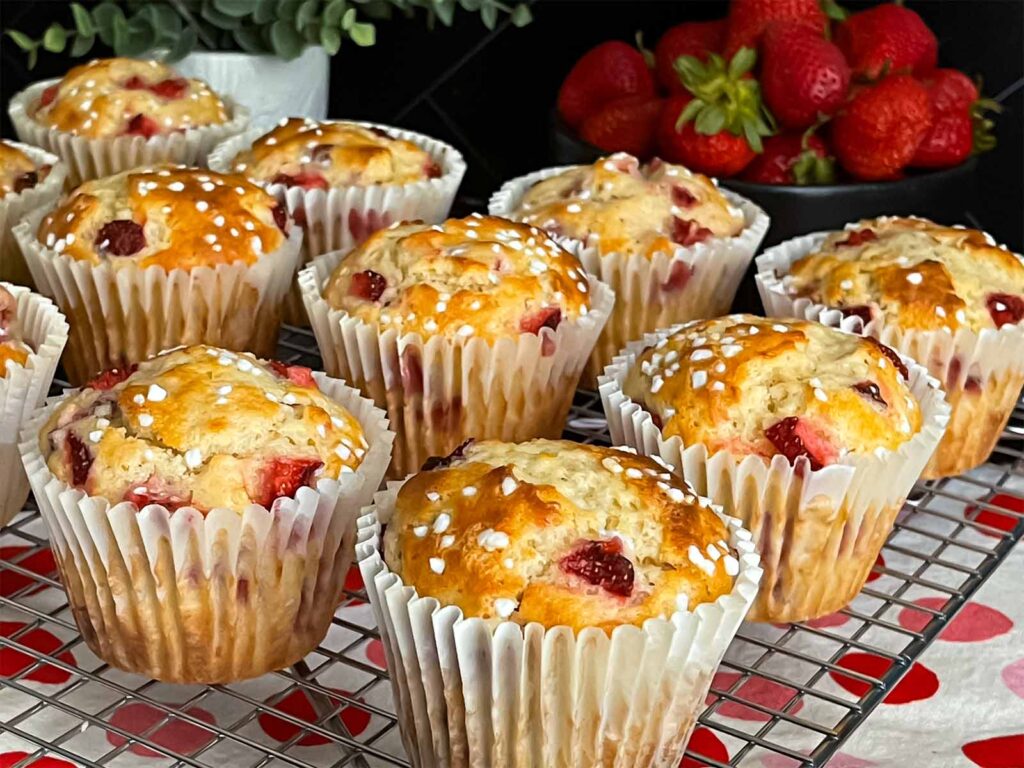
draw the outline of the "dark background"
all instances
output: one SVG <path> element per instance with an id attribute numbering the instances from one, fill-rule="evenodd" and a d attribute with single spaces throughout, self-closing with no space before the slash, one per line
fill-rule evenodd
<path id="1" fill-rule="evenodd" d="M 365 50 L 349 44 L 332 60 L 330 116 L 369 119 L 419 130 L 457 145 L 465 154 L 470 169 L 462 188 L 462 208 L 484 208 L 489 194 L 508 178 L 550 164 L 549 136 L 551 108 L 562 77 L 585 50 L 611 37 L 630 40 L 638 29 L 652 49 L 662 31 L 676 22 L 725 16 L 727 3 L 720 0 L 534 0 L 534 23 L 519 30 L 503 21 L 489 33 L 476 16 L 459 11 L 454 27 L 428 31 L 423 17 L 378 23 L 377 46 Z M 997 122 L 998 148 L 981 159 L 979 196 L 967 205 L 962 221 L 985 229 L 1020 253 L 1024 248 L 1024 159 L 1022 155 L 1024 96 L 1024 0 L 911 0 L 906 4 L 921 14 L 940 40 L 940 63 L 983 76 L 985 94 L 1001 99 L 1006 109 Z M 27 71 L 23 53 L 4 37 L 0 70 L 2 102 L 32 81 L 62 74 L 70 65 L 69 57 L 43 53 L 35 70 Z M 71 24 L 66 3 L 53 1 L 0 0 L 0 25 L 38 34 L 55 18 Z M 844 0 L 843 5 L 854 10 L 873 4 Z M 2 134 L 13 135 L 4 109 Z"/>

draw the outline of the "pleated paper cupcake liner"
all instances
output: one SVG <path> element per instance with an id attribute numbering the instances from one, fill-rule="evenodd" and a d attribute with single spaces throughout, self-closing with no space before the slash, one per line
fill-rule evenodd
<path id="1" fill-rule="evenodd" d="M 719 514 L 729 529 L 729 545 L 739 552 L 740 569 L 731 592 L 715 601 L 674 613 L 669 619 L 648 619 L 643 626 L 622 625 L 609 634 L 592 627 L 575 634 L 570 628 L 466 618 L 457 607 L 441 605 L 434 597 L 422 596 L 388 568 L 380 552 L 384 527 L 389 521 L 401 483 L 397 481 L 378 494 L 359 520 L 357 560 L 382 637 L 404 745 L 412 763 L 416 768 L 531 765 L 558 768 L 605 765 L 641 768 L 676 768 L 704 702 L 713 675 L 756 594 L 761 573 L 749 534 L 736 519 Z"/>
<path id="2" fill-rule="evenodd" d="M 18 435 L 23 424 L 46 397 L 62 352 L 68 338 L 68 325 L 64 317 L 49 300 L 22 287 L 0 282 L 2 287 L 10 291 L 17 301 L 17 315 L 23 339 L 34 351 L 23 366 L 10 365 L 0 377 L 0 527 L 6 525 L 23 507 L 28 495 L 28 483 L 18 449 Z"/>
<path id="3" fill-rule="evenodd" d="M 963 327 L 954 331 L 903 329 L 879 316 L 865 326 L 860 318 L 853 318 L 855 331 L 875 338 L 925 366 L 945 390 L 953 412 L 945 435 L 924 473 L 925 480 L 961 474 L 983 463 L 992 451 L 1011 415 L 1024 380 L 1024 322 L 976 332 Z M 804 298 L 791 297 L 783 282 L 794 262 L 817 249 L 829 233 L 819 232 L 790 240 L 769 249 L 757 259 L 758 272 L 756 280 L 767 315 L 816 319 L 838 312 Z"/>
<path id="4" fill-rule="evenodd" d="M 587 366 L 582 381 L 592 388 L 604 368 L 626 343 L 654 330 L 689 320 L 716 317 L 729 311 L 740 283 L 769 226 L 769 216 L 751 201 L 730 191 L 720 189 L 727 202 L 743 211 L 745 225 L 742 233 L 730 238 L 717 237 L 689 246 L 678 246 L 671 252 L 660 252 L 650 257 L 615 252 L 601 256 L 596 239 L 580 243 L 580 258 L 587 271 L 611 287 L 616 293 L 616 305 Z M 538 182 L 569 170 L 573 165 L 542 170 L 508 181 L 491 198 L 488 209 L 491 214 L 510 218 L 530 188 Z M 570 238 L 556 237 L 560 242 L 578 243 Z"/>
<path id="5" fill-rule="evenodd" d="M 33 84 L 13 97 L 7 110 L 19 140 L 42 148 L 60 157 L 67 167 L 67 183 L 71 189 L 86 181 L 111 175 L 136 167 L 167 163 L 205 167 L 207 156 L 218 143 L 246 129 L 249 122 L 249 110 L 229 98 L 221 96 L 231 117 L 226 123 L 187 129 L 183 131 L 146 138 L 141 136 L 122 136 L 102 138 L 90 138 L 62 131 L 37 121 L 32 113 L 44 90 L 60 81 L 56 78 Z"/>
<path id="6" fill-rule="evenodd" d="M 838 462 L 818 470 L 792 466 L 784 456 L 776 455 L 767 463 L 759 456 L 734 457 L 725 449 L 711 455 L 704 444 L 685 445 L 678 435 L 666 439 L 649 414 L 621 390 L 627 373 L 642 350 L 677 331 L 678 325 L 633 342 L 607 367 L 599 388 L 613 444 L 628 444 L 644 455 L 660 457 L 696 489 L 740 520 L 750 530 L 761 557 L 764 579 L 749 616 L 750 620 L 772 622 L 801 621 L 823 616 L 842 608 L 860 591 L 905 499 L 938 445 L 949 419 L 950 409 L 937 383 L 923 367 L 904 357 L 909 369 L 909 386 L 922 411 L 922 428 L 895 451 L 879 449 L 869 455 L 847 454 Z M 853 333 L 853 323 L 836 312 L 823 318 L 824 323 Z"/>
<path id="7" fill-rule="evenodd" d="M 467 167 L 463 157 L 453 146 L 418 133 L 380 124 L 357 122 L 355 124 L 383 129 L 396 138 L 412 142 L 425 151 L 442 169 L 441 177 L 404 184 L 353 186 L 310 190 L 278 184 L 268 184 L 265 188 L 287 207 L 289 213 L 299 221 L 305 220 L 302 264 L 329 251 L 349 251 L 376 231 L 396 222 L 419 219 L 429 224 L 441 223 L 447 216 Z M 250 129 L 219 144 L 210 155 L 210 168 L 222 172 L 230 172 L 238 154 L 249 149 L 254 141 L 270 129 Z M 306 325 L 308 321 L 299 291 L 296 285 L 286 300 L 285 319 L 289 324 Z"/>
<path id="8" fill-rule="evenodd" d="M 446 455 L 468 438 L 520 441 L 536 437 L 560 437 L 583 366 L 614 304 L 614 294 L 606 285 L 589 276 L 591 307 L 587 315 L 561 322 L 556 330 L 542 329 L 542 335 L 524 334 L 491 342 L 477 338 L 423 338 L 417 334 L 400 335 L 394 328 L 381 332 L 375 327 L 330 306 L 321 291 L 343 254 L 335 252 L 320 257 L 300 272 L 299 282 L 311 325 L 327 371 L 357 387 L 387 411 L 397 438 L 389 477 L 400 478 L 419 469 L 428 457 Z"/>
<path id="9" fill-rule="evenodd" d="M 327 633 L 350 565 L 359 510 L 371 500 L 388 466 L 392 441 L 385 414 L 342 382 L 315 373 L 318 385 L 327 396 L 347 408 L 362 425 L 369 447 L 359 469 L 336 480 L 321 479 L 315 488 L 301 488 L 294 499 L 278 499 L 270 510 L 254 503 L 242 511 L 215 509 L 205 515 L 189 506 L 172 511 L 155 504 L 140 509 L 126 501 L 115 505 L 70 487 L 52 475 L 39 450 L 38 432 L 61 399 L 54 398 L 39 410 L 22 432 L 21 454 L 41 513 L 47 527 L 72 612 L 83 638 L 98 657 L 118 668 L 166 682 L 215 684 L 252 678 L 295 663 L 314 649 Z"/>
<path id="10" fill-rule="evenodd" d="M 96 265 L 58 253 L 40 243 L 35 234 L 46 210 L 37 210 L 16 226 L 14 232 L 40 292 L 53 297 L 71 322 L 71 338 L 63 361 L 71 383 L 80 384 L 104 369 L 140 362 L 167 348 L 203 343 L 236 351 L 250 351 L 261 357 L 274 356 L 284 300 L 296 268 L 302 234 L 297 226 L 280 247 L 249 266 L 243 262 L 169 271 L 154 265 L 143 269 L 131 263 L 104 263 Z"/>
<path id="11" fill-rule="evenodd" d="M 0 198 L 0 279 L 19 285 L 33 287 L 32 279 L 20 249 L 12 233 L 13 227 L 30 211 L 40 208 L 49 209 L 61 194 L 67 173 L 65 166 L 58 157 L 37 147 L 15 142 L 7 142 L 30 157 L 37 167 L 44 165 L 52 166 L 48 175 L 35 186 L 18 193 L 10 193 Z"/>

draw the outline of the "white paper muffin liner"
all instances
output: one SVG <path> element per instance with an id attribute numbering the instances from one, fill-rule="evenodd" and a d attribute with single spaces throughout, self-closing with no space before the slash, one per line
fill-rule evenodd
<path id="1" fill-rule="evenodd" d="M 266 184 L 265 188 L 286 206 L 291 216 L 302 210 L 306 220 L 302 256 L 303 263 L 330 251 L 348 252 L 375 231 L 396 222 L 419 219 L 429 224 L 441 223 L 447 216 L 467 167 L 463 156 L 452 146 L 419 133 L 381 124 L 351 121 L 358 125 L 383 129 L 395 138 L 412 142 L 429 154 L 442 170 L 441 177 L 404 184 L 382 184 L 307 190 L 282 184 Z M 224 141 L 214 149 L 209 158 L 211 170 L 231 173 L 236 155 L 251 148 L 252 143 L 272 128 L 254 128 Z M 287 323 L 305 325 L 308 321 L 297 285 L 287 298 L 285 315 Z"/>
<path id="2" fill-rule="evenodd" d="M 10 193 L 0 198 L 0 279 L 20 285 L 33 287 L 31 276 L 12 232 L 13 228 L 27 212 L 40 208 L 49 209 L 61 194 L 67 173 L 65 166 L 58 157 L 37 147 L 15 142 L 6 142 L 25 154 L 36 166 L 49 165 L 51 169 L 47 176 L 35 186 L 18 193 Z"/>
<path id="3" fill-rule="evenodd" d="M 734 457 L 725 449 L 710 455 L 704 443 L 686 446 L 678 435 L 665 439 L 649 413 L 622 391 L 624 379 L 642 350 L 677 331 L 678 325 L 632 342 L 605 370 L 599 388 L 613 444 L 630 445 L 644 455 L 660 457 L 704 496 L 723 506 L 725 512 L 738 518 L 753 535 L 765 574 L 749 618 L 756 621 L 786 622 L 801 621 L 829 614 L 845 606 L 860 590 L 906 498 L 938 444 L 949 419 L 950 408 L 937 384 L 924 367 L 905 357 L 909 372 L 909 386 L 922 411 L 922 428 L 893 452 L 879 448 L 869 455 L 848 454 L 835 463 L 814 472 L 802 464 L 793 467 L 784 456 L 776 455 L 768 464 L 759 456 Z M 853 323 L 836 312 L 823 318 L 825 324 L 853 333 Z"/>
<path id="4" fill-rule="evenodd" d="M 428 457 L 446 455 L 468 438 L 522 441 L 534 437 L 560 437 L 583 366 L 614 305 L 614 292 L 594 277 L 588 277 L 591 306 L 587 315 L 561 322 L 556 330 L 542 329 L 544 336 L 526 333 L 491 343 L 479 338 L 422 337 L 417 334 L 400 335 L 395 328 L 379 332 L 377 328 L 330 306 L 321 293 L 343 253 L 333 252 L 319 257 L 299 273 L 299 286 L 327 373 L 349 381 L 386 410 L 397 438 L 389 477 L 400 478 L 418 470 Z M 550 338 L 554 351 L 545 357 L 543 338 Z"/>
<path id="5" fill-rule="evenodd" d="M 54 398 L 38 410 L 22 432 L 21 454 L 53 547 L 77 627 L 93 652 L 112 666 L 166 682 L 214 684 L 255 677 L 299 661 L 323 639 L 330 625 L 351 560 L 359 510 L 371 500 L 388 465 L 393 438 L 384 413 L 344 383 L 318 373 L 313 375 L 325 395 L 348 409 L 361 424 L 369 447 L 360 467 L 336 480 L 320 479 L 316 489 L 302 487 L 293 499 L 278 499 L 270 510 L 254 503 L 241 511 L 215 509 L 204 515 L 189 506 L 171 511 L 158 504 L 139 509 L 129 501 L 114 505 L 70 487 L 51 474 L 39 450 L 38 433 L 62 398 Z"/>
<path id="6" fill-rule="evenodd" d="M 65 132 L 36 121 L 31 111 L 46 88 L 61 81 L 59 77 L 33 84 L 14 96 L 9 103 L 8 113 L 20 140 L 42 148 L 59 156 L 67 166 L 69 188 L 74 188 L 86 181 L 111 175 L 131 168 L 169 162 L 191 166 L 205 166 L 208 153 L 221 141 L 244 130 L 249 124 L 249 110 L 225 96 L 221 97 L 231 118 L 225 123 L 187 129 L 183 131 L 146 138 L 141 136 L 126 136 L 91 138 Z"/>
<path id="7" fill-rule="evenodd" d="M 62 352 L 68 337 L 68 325 L 64 317 L 49 299 L 31 292 L 27 288 L 0 282 L 2 287 L 7 289 L 17 299 L 17 316 L 23 340 L 34 349 L 24 366 L 10 365 L 0 380 L 0 527 L 6 525 L 22 508 L 28 495 L 29 487 L 18 449 L 18 436 L 23 424 L 46 397 Z"/>
<path id="8" fill-rule="evenodd" d="M 141 268 L 133 264 L 91 263 L 60 254 L 44 246 L 35 235 L 46 210 L 39 209 L 25 217 L 13 230 L 40 292 L 54 298 L 71 323 L 71 338 L 63 361 L 71 383 L 80 384 L 104 369 L 140 362 L 167 348 L 203 343 L 238 351 L 250 351 L 261 357 L 273 357 L 285 298 L 297 265 L 302 235 L 301 228 L 292 226 L 291 235 L 276 249 L 249 265 L 242 262 L 168 271 L 159 266 Z"/>
<path id="9" fill-rule="evenodd" d="M 924 365 L 940 383 L 952 408 L 952 415 L 945 436 L 922 475 L 927 479 L 960 474 L 983 463 L 993 450 L 1015 406 L 1024 382 L 1024 323 L 974 331 L 960 327 L 955 333 L 900 328 L 880 315 L 865 326 L 859 317 L 850 329 L 873 337 Z M 788 296 L 783 280 L 794 262 L 818 248 L 829 233 L 819 232 L 790 240 L 769 249 L 757 259 L 758 272 L 756 281 L 767 315 L 816 319 L 841 313 L 804 298 Z M 970 376 L 980 381 L 980 391 L 964 388 Z"/>
<path id="10" fill-rule="evenodd" d="M 600 254 L 597 239 L 590 238 L 581 244 L 580 258 L 587 271 L 611 287 L 616 292 L 616 304 L 588 364 L 582 381 L 592 387 L 605 367 L 626 343 L 654 330 L 689 320 L 715 317 L 728 312 L 744 274 L 767 231 L 770 221 L 766 213 L 751 201 L 728 190 L 718 189 L 728 202 L 742 211 L 745 225 L 741 233 L 731 238 L 716 237 L 690 246 L 678 246 L 671 253 L 661 252 L 649 257 L 618 253 Z M 525 195 L 534 184 L 579 166 L 563 166 L 541 170 L 509 181 L 490 197 L 489 210 L 491 214 L 511 218 Z M 690 277 L 682 289 L 665 289 L 674 266 L 679 261 L 690 269 Z M 555 236 L 562 243 L 579 243 L 571 238 Z"/>
<path id="11" fill-rule="evenodd" d="M 412 764 L 418 768 L 478 766 L 621 766 L 676 768 L 703 705 L 712 676 L 756 594 L 761 569 L 748 532 L 734 519 L 716 511 L 729 528 L 729 545 L 739 552 L 740 568 L 731 592 L 715 601 L 674 613 L 669 619 L 649 619 L 643 626 L 621 625 L 609 635 L 597 628 L 586 628 L 575 635 L 570 628 L 466 618 L 458 608 L 419 594 L 388 568 L 381 553 L 383 530 L 392 515 L 401 482 L 392 482 L 358 520 L 357 560 L 382 637 L 404 744 Z"/>

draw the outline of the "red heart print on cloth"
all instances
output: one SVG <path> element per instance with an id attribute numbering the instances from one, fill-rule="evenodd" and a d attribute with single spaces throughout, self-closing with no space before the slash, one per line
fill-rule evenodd
<path id="1" fill-rule="evenodd" d="M 721 763 L 728 763 L 729 759 L 728 750 L 718 737 L 709 729 L 702 727 L 697 727 L 693 733 L 687 746 L 687 750 L 693 753 Z M 679 768 L 704 768 L 707 764 L 697 759 L 689 757 L 684 757 L 681 762 Z"/>
<path id="2" fill-rule="evenodd" d="M 28 647 L 42 654 L 51 655 L 65 642 L 43 628 L 36 628 L 14 638 L 14 642 Z M 37 661 L 33 656 L 12 648 L 0 648 L 0 678 L 8 678 L 17 675 L 32 666 Z M 70 672 L 50 664 L 45 664 L 24 675 L 21 679 L 41 683 L 58 685 L 68 682 L 72 676 Z M 16 622 L 0 622 L 0 636 L 11 637 L 26 627 L 26 623 Z M 56 656 L 59 661 L 72 666 L 76 666 L 76 661 L 70 651 L 65 651 Z"/>
<path id="3" fill-rule="evenodd" d="M 978 523 L 1002 531 L 1009 532 L 1015 529 L 1021 518 L 1014 515 L 1002 513 L 998 511 L 977 506 L 969 506 L 965 511 L 966 516 Z M 1005 494 L 997 494 L 986 503 L 1000 507 L 1024 515 L 1024 498 Z M 979 529 L 979 532 L 989 536 L 999 536 L 999 534 Z"/>
<path id="4" fill-rule="evenodd" d="M 1011 692 L 1024 699 L 1024 658 L 1019 660 L 1010 664 L 1003 669 L 1001 675 L 1004 682 Z"/>
<path id="5" fill-rule="evenodd" d="M 930 698 L 939 690 L 939 681 L 934 672 L 919 662 L 915 662 L 885 698 L 883 703 L 894 705 L 910 703 Z M 851 652 L 843 656 L 837 663 L 840 667 L 871 677 L 880 678 L 887 672 L 892 663 L 889 659 L 872 654 L 857 652 Z M 830 670 L 829 675 L 840 686 L 857 697 L 863 696 L 871 687 L 870 683 Z"/>
<path id="6" fill-rule="evenodd" d="M 273 705 L 273 709 L 311 724 L 318 723 L 320 718 L 304 690 L 295 690 L 279 702 Z M 332 696 L 329 701 L 332 711 L 342 707 L 339 714 L 344 725 L 352 736 L 359 736 L 367 727 L 371 719 L 370 713 L 354 705 L 344 704 L 343 700 Z M 260 726 L 267 735 L 279 742 L 289 741 L 300 732 L 301 726 L 264 711 L 258 718 Z M 317 746 L 329 743 L 329 739 L 318 734 L 308 733 L 298 741 L 298 746 Z M 332 689 L 345 696 L 351 695 L 346 691 Z M 329 724 L 322 724 L 321 727 L 328 728 Z"/>
<path id="7" fill-rule="evenodd" d="M 1020 733 L 971 742 L 964 745 L 961 750 L 966 757 L 981 768 L 1022 768 L 1024 764 L 1024 733 Z"/>
<path id="8" fill-rule="evenodd" d="M 384 647 L 382 641 L 378 639 L 372 639 L 367 645 L 365 650 L 366 656 L 369 661 L 382 669 L 386 669 L 386 659 Z"/>
<path id="9" fill-rule="evenodd" d="M 773 710 L 779 710 L 790 701 L 797 691 L 784 685 L 759 677 L 751 677 L 744 681 L 733 694 L 738 698 L 754 703 Z M 718 714 L 744 720 L 766 722 L 771 719 L 770 715 L 740 703 L 725 699 L 716 710 Z M 726 691 L 740 679 L 740 673 L 720 671 L 713 677 L 712 688 Z M 791 715 L 796 714 L 803 706 L 802 700 L 795 703 L 787 712 Z M 710 692 L 705 703 L 709 705 L 719 698 Z"/>
<path id="10" fill-rule="evenodd" d="M 937 639 L 949 642 L 980 642 L 1005 634 L 1013 628 L 1013 623 L 1005 614 L 991 607 L 973 602 L 967 602 L 939 634 Z M 899 614 L 898 621 L 901 626 L 912 631 L 921 631 L 932 618 L 931 614 L 905 607 Z M 943 598 L 921 598 L 914 601 L 915 605 L 940 611 L 947 601 Z"/>
<path id="11" fill-rule="evenodd" d="M 56 578 L 56 567 L 51 550 L 48 548 L 37 551 L 27 557 L 23 555 L 32 548 L 26 546 L 5 546 L 0 548 L 0 561 L 11 563 L 16 562 L 17 566 L 33 573 L 52 578 Z M 0 572 L 0 596 L 8 597 L 17 593 L 33 583 L 34 579 L 6 568 Z M 41 585 L 38 589 L 32 590 L 24 596 L 36 593 L 47 587 Z"/>
<path id="12" fill-rule="evenodd" d="M 35 759 L 28 763 L 21 763 L 27 758 L 29 753 L 21 751 L 19 752 L 10 752 L 0 753 L 0 768 L 11 768 L 16 765 L 22 765 L 26 768 L 77 768 L 74 764 L 61 759 L 46 756 Z"/>
<path id="13" fill-rule="evenodd" d="M 362 591 L 364 586 L 358 565 L 352 565 L 347 572 L 342 593 L 339 597 L 339 603 L 344 603 L 347 608 L 356 607 L 365 604 L 365 601 L 355 598 L 350 598 L 347 593 Z"/>
<path id="14" fill-rule="evenodd" d="M 178 754 L 191 755 L 211 743 L 217 737 L 214 732 L 177 718 L 172 717 L 143 738 L 148 741 Z M 133 702 L 119 707 L 109 719 L 110 724 L 134 735 L 141 735 L 168 717 L 168 713 L 147 703 Z M 206 723 L 216 726 L 216 716 L 201 708 L 193 706 L 184 710 L 189 716 Z M 139 757 L 166 759 L 163 754 L 138 743 L 132 743 L 127 749 Z M 128 740 L 120 734 L 109 731 L 105 734 L 108 742 L 115 747 L 121 746 Z"/>

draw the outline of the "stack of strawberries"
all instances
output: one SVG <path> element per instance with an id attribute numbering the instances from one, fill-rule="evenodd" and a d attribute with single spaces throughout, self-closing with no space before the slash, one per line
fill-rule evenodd
<path id="1" fill-rule="evenodd" d="M 995 146 L 984 111 L 998 106 L 980 97 L 977 85 L 959 70 L 937 68 L 938 40 L 916 12 L 890 2 L 850 15 L 831 0 L 731 0 L 728 19 L 677 24 L 663 34 L 652 54 L 620 41 L 604 42 L 583 55 L 561 85 L 557 106 L 563 121 L 583 139 L 605 151 L 626 151 L 643 158 L 655 155 L 705 173 L 771 184 L 821 184 L 844 180 L 882 180 L 900 178 L 908 168 L 942 168 L 960 164 L 972 154 Z"/>

